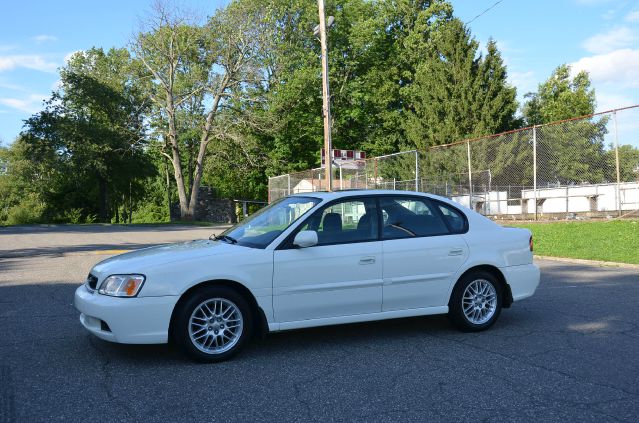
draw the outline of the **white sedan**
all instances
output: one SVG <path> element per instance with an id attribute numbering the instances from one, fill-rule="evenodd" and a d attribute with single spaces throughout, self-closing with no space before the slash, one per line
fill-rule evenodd
<path id="1" fill-rule="evenodd" d="M 110 258 L 94 266 L 86 282 L 75 291 L 75 306 L 81 312 L 80 321 L 92 334 L 109 341 L 135 344 L 177 342 L 191 357 L 206 361 L 221 361 L 237 353 L 253 335 L 298 328 L 447 313 L 454 324 L 463 331 L 481 331 L 493 325 L 503 307 L 534 294 L 541 275 L 533 260 L 533 241 L 529 230 L 502 227 L 481 215 L 445 198 L 416 192 L 363 190 L 293 195 L 275 202 L 222 234 L 210 239 L 147 248 Z"/>

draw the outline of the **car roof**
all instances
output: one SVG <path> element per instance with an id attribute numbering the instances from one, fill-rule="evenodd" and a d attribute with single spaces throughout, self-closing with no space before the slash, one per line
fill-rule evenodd
<path id="1" fill-rule="evenodd" d="M 319 198 L 323 202 L 335 199 L 342 198 L 373 195 L 377 196 L 382 195 L 387 195 L 420 196 L 435 199 L 453 206 L 464 211 L 466 214 L 474 212 L 463 205 L 449 198 L 430 193 L 414 191 L 398 190 L 363 189 L 362 189 L 351 189 L 347 190 L 339 190 L 331 192 L 323 191 L 318 191 L 292 194 L 289 196 L 302 196 Z"/>
<path id="2" fill-rule="evenodd" d="M 432 194 L 414 191 L 392 190 L 366 189 L 350 189 L 348 190 L 338 190 L 330 192 L 324 191 L 319 191 L 307 192 L 291 194 L 291 196 L 310 196 L 326 200 L 346 197 L 350 197 L 368 195 L 415 195 L 439 197 Z"/>

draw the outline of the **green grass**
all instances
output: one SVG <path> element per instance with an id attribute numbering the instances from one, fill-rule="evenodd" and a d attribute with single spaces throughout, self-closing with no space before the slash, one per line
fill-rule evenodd
<path id="1" fill-rule="evenodd" d="M 594 260 L 639 264 L 639 220 L 620 221 L 562 222 L 514 224 L 507 225 L 530 229 L 533 233 L 535 254 L 548 256 Z"/>

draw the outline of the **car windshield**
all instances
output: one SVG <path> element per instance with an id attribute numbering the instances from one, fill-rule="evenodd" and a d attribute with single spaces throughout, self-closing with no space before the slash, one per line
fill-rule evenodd
<path id="1" fill-rule="evenodd" d="M 294 196 L 284 198 L 273 203 L 257 212 L 251 216 L 219 235 L 214 239 L 234 244 L 255 248 L 264 248 L 268 245 L 292 224 L 321 201 L 320 199 L 312 197 L 302 197 Z"/>

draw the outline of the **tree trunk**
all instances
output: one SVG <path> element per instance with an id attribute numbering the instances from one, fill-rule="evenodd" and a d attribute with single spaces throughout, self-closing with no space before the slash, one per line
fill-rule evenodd
<path id="1" fill-rule="evenodd" d="M 172 161 L 177 188 L 180 206 L 180 216 L 182 220 L 193 221 L 193 213 L 189 206 L 189 202 L 186 195 L 184 179 L 182 172 L 181 157 L 179 149 L 175 117 L 175 109 L 172 94 L 167 91 L 167 108 L 169 128 L 169 137 L 172 153 Z"/>
<path id="2" fill-rule="evenodd" d="M 164 157 L 165 170 L 166 178 L 166 199 L 169 218 L 169 222 L 171 219 L 171 197 L 170 176 L 168 162 L 168 158 Z"/>
<path id="3" fill-rule="evenodd" d="M 105 178 L 99 175 L 98 177 L 99 185 L 99 220 L 104 223 L 110 223 L 109 208 L 108 187 L 107 182 Z"/>
<path id="4" fill-rule="evenodd" d="M 210 140 L 210 136 L 213 120 L 217 112 L 220 101 L 229 81 L 229 76 L 227 73 L 222 82 L 222 84 L 218 93 L 214 98 L 212 106 L 207 116 L 200 141 L 199 150 L 195 165 L 195 175 L 192 187 L 189 205 L 189 209 L 194 213 L 197 203 L 203 168 L 207 147 Z"/>

